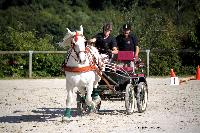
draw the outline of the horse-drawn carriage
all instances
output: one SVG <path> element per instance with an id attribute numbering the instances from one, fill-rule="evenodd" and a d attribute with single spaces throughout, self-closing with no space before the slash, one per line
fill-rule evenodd
<path id="1" fill-rule="evenodd" d="M 71 116 L 71 109 L 73 101 L 73 93 L 75 88 L 78 88 L 77 95 L 77 107 L 78 113 L 89 112 L 99 110 L 101 105 L 101 100 L 92 98 L 93 87 L 98 89 L 101 99 L 110 98 L 120 98 L 125 100 L 125 105 L 127 114 L 131 114 L 136 111 L 141 112 L 145 112 L 147 105 L 148 93 L 147 82 L 144 73 L 143 69 L 144 65 L 139 60 L 135 60 L 133 52 L 129 51 L 119 51 L 117 58 L 112 58 L 112 60 L 105 62 L 102 56 L 95 47 L 90 45 L 86 45 L 87 41 L 83 34 L 83 28 L 84 27 L 80 26 L 80 31 L 71 32 L 68 28 L 68 32 L 63 40 L 62 45 L 71 44 L 71 48 L 68 50 L 64 65 L 63 66 L 65 72 L 66 78 L 67 99 L 66 100 L 66 111 L 65 109 L 63 120 L 68 120 Z M 98 84 L 99 80 L 101 82 Z"/>
<path id="2" fill-rule="evenodd" d="M 119 51 L 117 55 L 113 58 L 110 60 L 113 60 L 108 63 L 107 63 L 104 71 L 102 71 L 102 75 L 101 80 L 98 86 L 98 90 L 101 98 L 103 100 L 107 99 L 110 100 L 118 99 L 125 100 L 125 105 L 127 113 L 128 114 L 132 114 L 132 113 L 137 111 L 140 113 L 144 112 L 146 110 L 148 97 L 148 88 L 146 78 L 144 72 L 144 64 L 140 59 L 136 61 L 134 57 L 134 52 L 130 51 Z M 77 105 L 78 111 L 82 113 L 83 112 L 88 111 L 87 105 L 86 107 L 83 97 L 82 100 L 78 93 L 77 95 Z M 99 103 L 97 107 L 97 110 L 101 109 L 100 108 L 101 103 Z"/>

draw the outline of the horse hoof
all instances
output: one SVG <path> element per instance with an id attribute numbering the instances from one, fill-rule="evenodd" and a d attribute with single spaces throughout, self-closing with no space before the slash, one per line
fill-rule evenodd
<path id="1" fill-rule="evenodd" d="M 96 96 L 96 98 L 95 96 L 93 101 L 95 104 L 96 105 L 100 104 L 101 100 L 101 97 L 100 96 Z"/>
<path id="2" fill-rule="evenodd" d="M 68 123 L 72 121 L 72 119 L 68 117 L 64 116 L 62 118 L 62 122 L 68 122 Z"/>

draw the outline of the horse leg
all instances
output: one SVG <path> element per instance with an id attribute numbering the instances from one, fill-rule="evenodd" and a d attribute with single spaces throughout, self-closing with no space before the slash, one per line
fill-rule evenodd
<path id="1" fill-rule="evenodd" d="M 98 74 L 95 73 L 95 80 L 93 84 L 93 87 L 96 88 L 98 87 L 98 82 L 100 82 L 101 78 Z"/>
<path id="2" fill-rule="evenodd" d="M 98 82 L 99 82 L 101 78 L 96 74 L 95 76 L 95 80 L 93 84 L 93 88 L 92 97 L 96 105 L 100 103 L 101 99 L 99 95 L 99 92 L 97 88 L 98 86 Z"/>
<path id="3" fill-rule="evenodd" d="M 92 95 L 93 87 L 93 83 L 91 83 L 87 85 L 86 88 L 87 93 L 86 96 L 86 104 L 93 110 L 94 109 L 96 105 L 92 100 L 92 96 L 90 95 Z"/>
<path id="4" fill-rule="evenodd" d="M 71 118 L 71 108 L 73 101 L 73 94 L 72 89 L 69 89 L 67 93 L 66 106 L 66 110 L 65 108 L 63 120 L 69 120 L 67 119 Z"/>

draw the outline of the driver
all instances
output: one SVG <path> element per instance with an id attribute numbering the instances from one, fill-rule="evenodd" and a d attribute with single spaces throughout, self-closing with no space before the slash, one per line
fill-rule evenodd
<path id="1" fill-rule="evenodd" d="M 95 46 L 99 51 L 100 54 L 105 54 L 109 56 L 110 59 L 112 56 L 112 54 L 116 54 L 118 53 L 116 39 L 110 35 L 112 30 L 112 24 L 110 23 L 106 23 L 103 27 L 103 32 L 96 34 L 91 40 L 90 38 L 90 42 L 95 44 Z"/>
<path id="2" fill-rule="evenodd" d="M 96 34 L 93 38 L 89 40 L 90 43 L 94 43 L 94 46 L 98 49 L 99 53 L 103 56 L 102 54 L 107 55 L 108 55 L 109 59 L 111 59 L 113 54 L 117 54 L 118 52 L 116 40 L 115 38 L 111 36 L 112 26 L 112 24 L 110 23 L 105 23 L 103 27 L 103 31 L 100 33 Z M 100 98 L 99 93 L 96 87 L 95 89 L 94 87 L 93 91 L 92 96 L 94 100 L 98 100 Z"/>

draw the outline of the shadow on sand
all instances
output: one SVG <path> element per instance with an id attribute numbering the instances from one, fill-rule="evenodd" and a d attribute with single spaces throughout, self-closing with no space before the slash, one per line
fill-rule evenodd
<path id="1" fill-rule="evenodd" d="M 21 111 L 15 111 L 14 110 L 13 115 L 8 116 L 4 116 L 0 117 L 0 123 L 13 123 L 30 122 L 39 122 L 52 121 L 56 121 L 51 119 L 55 118 L 60 117 L 63 115 L 65 108 L 37 108 L 36 110 L 32 110 L 31 113 L 33 114 L 29 115 L 23 115 L 23 112 Z M 97 113 L 97 114 L 102 115 L 118 115 L 119 113 L 124 114 L 127 112 L 124 110 L 99 110 Z M 72 117 L 76 117 L 78 114 L 77 115 L 77 110 L 76 108 L 72 108 Z M 85 115 L 87 115 L 86 113 Z M 82 116 L 84 116 L 83 114 Z"/>
<path id="2" fill-rule="evenodd" d="M 61 117 L 64 112 L 64 108 L 37 108 L 36 110 L 32 110 L 31 113 L 31 115 L 23 115 L 23 112 L 21 111 L 15 111 L 14 110 L 13 115 L 8 116 L 4 116 L 0 117 L 0 123 L 6 123 L 4 122 L 13 123 L 30 122 L 40 122 L 51 121 L 52 118 Z M 77 112 L 75 108 L 72 109 L 72 114 L 76 114 L 74 113 Z"/>

